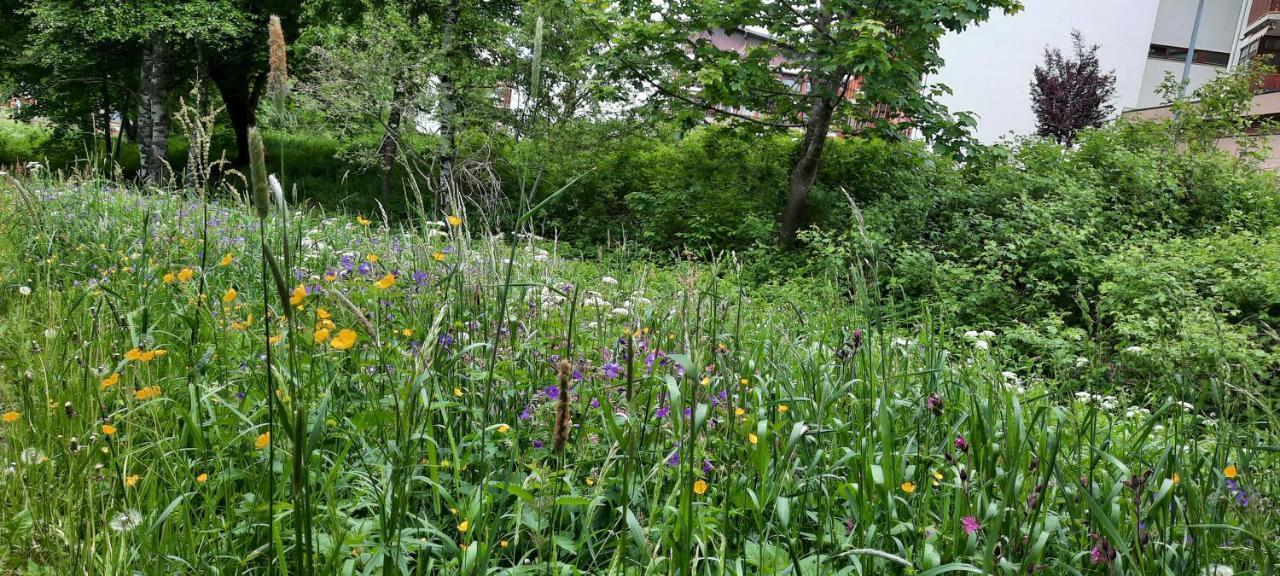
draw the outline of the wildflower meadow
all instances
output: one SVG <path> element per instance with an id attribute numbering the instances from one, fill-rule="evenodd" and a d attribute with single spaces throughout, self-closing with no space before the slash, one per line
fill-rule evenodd
<path id="1" fill-rule="evenodd" d="M 83 155 L 57 166 L 48 159 L 0 165 L 0 575 L 600 575 L 605 576 L 1274 575 L 1280 550 L 1280 417 L 1276 410 L 1280 192 L 1274 175 L 1212 147 L 1236 88 L 1247 99 L 1256 76 L 1231 75 L 1165 120 L 1083 129 L 1066 143 L 1035 140 L 947 157 L 943 138 L 967 127 L 934 107 L 918 82 L 939 67 L 938 38 L 1021 4 L 1012 0 L 839 3 L 709 2 L 317 2 L 271 4 L 283 17 L 242 2 L 138 3 L 140 18 L 111 2 L 34 0 L 3 27 L 48 53 L 24 52 L 20 71 L 0 61 L 0 80 L 23 75 L 38 97 L 16 99 L 64 123 L 90 122 Z M 722 124 L 703 107 L 668 123 L 575 117 L 584 108 L 605 109 L 624 84 L 605 56 L 634 76 L 658 65 L 676 84 L 655 88 L 782 122 L 768 137 Z M 770 27 L 785 45 L 738 52 L 683 46 L 711 28 Z M 858 99 L 822 93 L 851 86 L 893 103 L 871 120 L 857 115 Z M 225 107 L 239 162 L 211 153 Z M 795 56 L 811 76 L 779 84 L 768 64 Z M 187 156 L 180 169 L 169 161 L 168 124 L 180 125 Z M 382 193 L 347 194 L 349 180 L 379 176 Z M 903 140 L 905 124 L 919 124 L 937 150 Z M 120 69 L 141 89 L 112 104 Z M 496 111 L 495 85 L 528 107 Z M 91 99 L 68 88 L 101 72 Z M 834 133 L 864 120 L 884 135 Z M 285 62 L 296 37 L 309 47 L 291 68 Z M 128 136 L 141 159 L 121 158 L 121 139 Z M 332 146 L 302 146 L 304 128 Z M 169 94 L 177 79 L 193 79 L 190 93 Z M 22 151 L 41 128 L 22 124 Z"/>
<path id="2" fill-rule="evenodd" d="M 6 181 L 2 193 L 3 308 L 1 567 L 26 574 L 925 574 L 970 573 L 1135 574 L 1272 573 L 1276 548 L 1274 416 L 1267 401 L 1224 381 L 1202 394 L 1140 405 L 1122 392 L 1104 394 L 1009 371 L 993 346 L 1002 334 L 885 317 L 867 283 L 833 278 L 802 300 L 777 301 L 738 282 L 734 258 L 657 267 L 616 253 L 593 260 L 563 258 L 552 239 L 472 230 L 460 215 L 413 225 L 289 205 L 279 193 L 262 213 L 240 200 L 129 190 L 102 179 L 32 178 Z"/>

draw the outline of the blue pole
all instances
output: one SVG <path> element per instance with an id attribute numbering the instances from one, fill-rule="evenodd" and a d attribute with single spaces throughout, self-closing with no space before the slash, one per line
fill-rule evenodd
<path id="1" fill-rule="evenodd" d="M 1205 5 L 1205 0 L 1199 0 L 1189 44 L 1186 56 L 1181 80 L 1180 97 L 1185 96 L 1189 81 L 1197 43 L 1200 26 Z"/>

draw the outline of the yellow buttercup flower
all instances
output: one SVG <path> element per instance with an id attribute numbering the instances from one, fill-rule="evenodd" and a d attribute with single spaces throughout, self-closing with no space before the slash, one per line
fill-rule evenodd
<path id="1" fill-rule="evenodd" d="M 208 474 L 206 473 L 200 473 L 196 478 L 197 483 L 203 484 L 204 483 L 208 480 Z"/>
<path id="2" fill-rule="evenodd" d="M 695 482 L 693 486 L 693 490 L 697 495 L 701 495 L 705 494 L 708 489 L 708 483 L 700 479 Z"/>
<path id="3" fill-rule="evenodd" d="M 504 539 L 499 541 L 499 546 L 502 548 L 506 548 L 509 546 L 509 542 Z"/>
<path id="4" fill-rule="evenodd" d="M 161 396 L 162 392 L 160 386 L 153 385 L 136 390 L 134 394 L 135 399 L 141 401 L 147 401 Z"/>
<path id="5" fill-rule="evenodd" d="M 743 408 L 739 407 L 734 409 L 734 413 L 735 411 L 735 416 L 740 417 L 744 417 L 747 411 Z"/>
<path id="6" fill-rule="evenodd" d="M 462 397 L 463 393 L 461 389 L 456 387 L 453 390 L 453 395 L 456 397 Z"/>
<path id="7" fill-rule="evenodd" d="M 369 226 L 372 221 L 367 219 L 360 215 L 357 215 L 356 219 L 357 223 L 363 226 Z"/>
<path id="8" fill-rule="evenodd" d="M 257 437 L 255 441 L 255 448 L 260 450 L 266 448 L 270 443 L 271 438 L 269 432 L 264 432 Z"/>
<path id="9" fill-rule="evenodd" d="M 299 284 L 292 292 L 290 296 L 290 305 L 295 306 L 301 306 L 305 301 L 307 294 L 305 285 Z"/>
<path id="10" fill-rule="evenodd" d="M 394 284 L 396 277 L 392 274 L 388 273 L 374 284 L 377 288 L 382 289 L 388 289 Z"/>
<path id="11" fill-rule="evenodd" d="M 469 520 L 465 519 L 457 525 L 458 531 L 464 533 L 468 531 L 469 527 Z"/>
<path id="12" fill-rule="evenodd" d="M 780 413 L 787 413 L 789 410 L 789 406 L 785 404 L 782 404 L 778 405 L 777 410 Z"/>
<path id="13" fill-rule="evenodd" d="M 507 433 L 510 429 L 511 428 L 507 425 L 505 424 L 501 424 L 497 429 L 499 433 Z"/>
<path id="14" fill-rule="evenodd" d="M 270 345 L 274 345 L 279 343 L 283 339 L 283 335 L 274 335 L 269 337 L 268 341 Z"/>
<path id="15" fill-rule="evenodd" d="M 176 278 L 175 273 L 170 272 L 163 275 L 162 278 L 163 283 L 170 284 L 174 282 Z"/>
<path id="16" fill-rule="evenodd" d="M 330 337 L 330 333 L 328 329 L 322 328 L 316 330 L 313 336 L 314 342 L 317 344 L 321 344 L 327 341 Z"/>
<path id="17" fill-rule="evenodd" d="M 448 225 L 456 227 L 462 225 L 462 219 L 455 215 L 448 215 L 447 219 Z"/>
<path id="18" fill-rule="evenodd" d="M 227 253 L 219 260 L 219 266 L 224 267 L 228 266 L 233 263 L 234 255 L 231 253 Z"/>
<path id="19" fill-rule="evenodd" d="M 439 262 L 444 261 L 446 257 L 444 253 L 439 251 L 435 251 L 432 255 L 433 259 Z"/>
<path id="20" fill-rule="evenodd" d="M 354 330 L 348 329 L 341 329 L 329 344 L 336 350 L 344 351 L 353 347 L 357 339 L 357 334 Z"/>
<path id="21" fill-rule="evenodd" d="M 0 419 L 7 423 L 11 423 L 15 422 L 21 418 L 21 413 L 16 411 L 9 411 L 0 416 Z"/>
<path id="22" fill-rule="evenodd" d="M 140 476 L 135 474 L 129 476 L 125 479 L 125 483 L 126 487 L 131 487 L 135 486 L 138 481 L 140 480 Z"/>
<path id="23" fill-rule="evenodd" d="M 748 435 L 748 439 L 750 443 L 750 444 L 754 445 L 758 443 L 758 438 L 756 434 L 754 433 L 749 433 Z"/>
<path id="24" fill-rule="evenodd" d="M 223 302 L 229 303 L 235 300 L 239 292 L 233 287 L 227 289 L 222 298 Z"/>
<path id="25" fill-rule="evenodd" d="M 366 256 L 366 260 L 370 263 L 377 263 L 379 260 L 379 256 L 376 254 L 371 253 Z"/>
<path id="26" fill-rule="evenodd" d="M 177 277 L 179 281 L 186 282 L 191 280 L 195 272 L 190 268 L 184 268 L 178 272 Z"/>
<path id="27" fill-rule="evenodd" d="M 318 318 L 323 319 L 327 319 L 331 318 L 330 312 L 326 308 L 317 308 L 316 313 Z"/>
<path id="28" fill-rule="evenodd" d="M 111 387 L 118 383 L 120 376 L 118 373 L 113 372 L 108 376 L 102 379 L 100 383 L 101 388 L 106 389 Z"/>
<path id="29" fill-rule="evenodd" d="M 1236 466 L 1233 464 L 1226 467 L 1223 472 L 1224 476 L 1229 479 L 1235 479 L 1238 475 L 1238 471 Z"/>
<path id="30" fill-rule="evenodd" d="M 1177 484 L 1180 482 L 1180 478 L 1179 474 L 1175 473 L 1173 473 L 1171 477 L 1171 480 L 1173 484 Z"/>
<path id="31" fill-rule="evenodd" d="M 406 328 L 401 331 L 402 335 L 406 337 L 410 337 L 413 336 L 414 332 L 412 329 Z"/>
<path id="32" fill-rule="evenodd" d="M 902 491 L 908 494 L 912 494 L 916 489 L 916 484 L 912 482 L 907 481 L 902 483 L 900 487 Z"/>
<path id="33" fill-rule="evenodd" d="M 109 424 L 103 424 L 101 428 L 103 434 L 109 437 L 114 435 L 117 431 L 117 427 L 113 425 Z"/>

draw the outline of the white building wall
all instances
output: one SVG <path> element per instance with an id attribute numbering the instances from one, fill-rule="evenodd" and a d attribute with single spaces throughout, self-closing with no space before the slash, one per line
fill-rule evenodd
<path id="1" fill-rule="evenodd" d="M 1181 78 L 1184 67 L 1183 63 L 1170 60 L 1154 59 L 1148 59 L 1137 100 L 1133 107 L 1144 108 L 1162 105 L 1166 103 L 1158 90 L 1165 77 L 1165 73 L 1172 73 L 1175 78 Z M 1225 72 L 1225 68 L 1206 65 L 1193 64 L 1190 76 L 1189 91 L 1203 85 L 1219 74 Z"/>
<path id="2" fill-rule="evenodd" d="M 1206 0 L 1197 45 L 1197 49 L 1228 53 L 1232 51 L 1238 32 L 1238 28 L 1244 0 Z M 1198 0 L 1161 0 L 1151 38 L 1151 43 L 1179 47 L 1188 47 L 1194 23 Z"/>

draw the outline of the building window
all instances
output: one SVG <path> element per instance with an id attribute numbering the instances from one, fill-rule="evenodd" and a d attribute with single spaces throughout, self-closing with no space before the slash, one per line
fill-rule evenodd
<path id="1" fill-rule="evenodd" d="M 1153 44 L 1149 47 L 1149 58 L 1180 61 L 1185 61 L 1188 48 Z M 1197 49 L 1194 56 L 1194 63 L 1199 64 L 1224 67 L 1229 64 L 1230 58 L 1229 53 Z"/>

